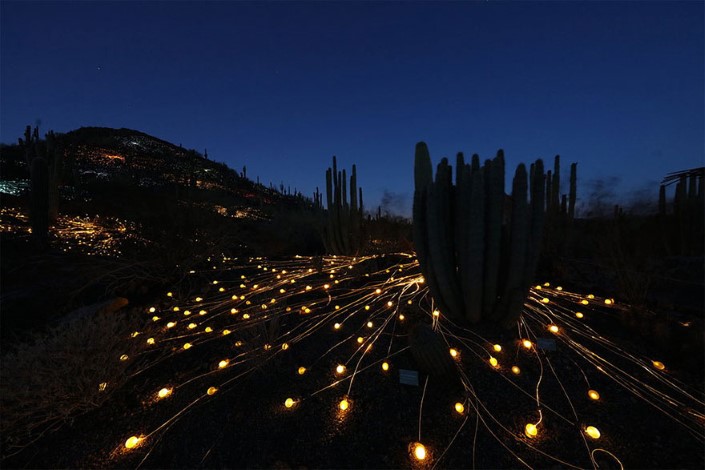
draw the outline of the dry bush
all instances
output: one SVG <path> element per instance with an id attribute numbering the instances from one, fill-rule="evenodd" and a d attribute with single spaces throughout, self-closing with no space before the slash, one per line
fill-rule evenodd
<path id="1" fill-rule="evenodd" d="M 79 415 L 98 407 L 126 381 L 128 369 L 146 342 L 131 338 L 131 333 L 137 330 L 138 314 L 131 315 L 129 309 L 110 313 L 98 313 L 67 321 L 15 346 L 12 351 L 3 353 L 0 374 L 0 431 L 3 447 L 2 451 L 3 457 L 9 456 Z M 123 355 L 129 356 L 126 360 L 120 360 Z"/>

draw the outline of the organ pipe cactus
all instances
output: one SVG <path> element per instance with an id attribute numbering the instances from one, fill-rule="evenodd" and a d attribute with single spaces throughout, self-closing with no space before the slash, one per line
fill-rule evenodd
<path id="1" fill-rule="evenodd" d="M 438 308 L 451 318 L 468 322 L 493 321 L 508 326 L 516 323 L 532 281 L 540 250 L 544 217 L 545 189 L 545 175 L 542 161 L 538 160 L 531 166 L 530 189 L 526 167 L 522 164 L 517 167 L 512 186 L 511 213 L 505 210 L 504 175 L 504 155 L 500 149 L 495 158 L 480 166 L 479 157 L 474 154 L 471 164 L 465 164 L 461 154 L 456 158 L 456 185 L 452 185 L 451 172 L 447 159 L 442 159 L 438 165 L 434 182 L 430 157 L 426 144 L 421 142 L 416 145 L 415 162 L 415 187 L 413 217 L 414 243 L 422 272 Z M 530 190 L 531 200 L 526 199 Z"/>
<path id="2" fill-rule="evenodd" d="M 356 165 L 352 166 L 349 189 L 349 201 L 348 196 L 347 176 L 345 170 L 338 171 L 336 157 L 333 156 L 333 166 L 326 171 L 326 186 L 327 220 L 323 232 L 323 240 L 326 251 L 332 254 L 353 255 L 359 252 L 362 244 L 362 238 L 361 234 L 363 209 L 362 204 L 362 189 L 357 187 Z"/>

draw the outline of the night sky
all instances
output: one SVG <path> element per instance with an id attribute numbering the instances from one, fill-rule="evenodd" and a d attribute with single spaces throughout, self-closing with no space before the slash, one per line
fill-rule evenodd
<path id="1" fill-rule="evenodd" d="M 704 165 L 704 2 L 561 2 L 347 3 L 138 2 L 1 2 L 0 107 L 0 140 L 15 143 L 26 125 L 41 120 L 42 131 L 66 132 L 82 126 L 129 127 L 202 152 L 239 170 L 246 164 L 249 177 L 294 187 L 309 195 L 324 184 L 324 172 L 334 154 L 345 168 L 356 162 L 368 209 L 375 209 L 386 192 L 387 209 L 407 215 L 413 189 L 413 152 L 416 141 L 427 141 L 434 162 L 460 150 L 487 158 L 504 147 L 509 168 L 542 156 L 548 162 L 561 153 L 564 169 L 577 160 L 580 180 L 578 199 L 588 200 L 592 180 L 619 178 L 618 192 L 626 198 L 631 190 L 650 187 L 655 200 L 659 181 L 670 172 Z"/>

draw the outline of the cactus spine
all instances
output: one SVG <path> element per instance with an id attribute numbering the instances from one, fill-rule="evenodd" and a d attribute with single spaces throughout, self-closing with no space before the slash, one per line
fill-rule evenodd
<path id="1" fill-rule="evenodd" d="M 421 142 L 416 145 L 414 209 L 414 243 L 421 268 L 433 297 L 441 310 L 450 317 L 474 323 L 485 320 L 491 320 L 508 326 L 515 322 L 520 313 L 533 276 L 541 242 L 545 203 L 543 163 L 539 160 L 532 166 L 531 185 L 531 206 L 527 200 L 527 173 L 525 165 L 519 165 L 513 181 L 511 218 L 503 228 L 504 208 L 504 157 L 501 149 L 494 160 L 488 160 L 481 168 L 478 155 L 474 155 L 471 164 L 465 164 L 461 155 L 457 156 L 456 185 L 452 186 L 452 170 L 445 158 L 438 165 L 435 183 L 432 178 L 432 168 L 427 146 Z M 506 243 L 502 241 L 502 228 L 509 233 Z M 500 279 L 500 272 L 508 274 Z"/>
<path id="2" fill-rule="evenodd" d="M 350 200 L 348 201 L 347 175 L 345 170 L 337 171 L 337 157 L 333 156 L 333 166 L 326 171 L 326 187 L 327 221 L 323 234 L 323 240 L 326 251 L 333 254 L 348 255 L 358 254 L 362 244 L 362 189 L 357 187 L 356 165 L 353 165 L 350 178 L 349 194 Z"/>

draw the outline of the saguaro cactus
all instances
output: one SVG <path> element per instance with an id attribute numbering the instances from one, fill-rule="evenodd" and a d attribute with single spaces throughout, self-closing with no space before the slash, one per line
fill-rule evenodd
<path id="1" fill-rule="evenodd" d="M 323 231 L 323 240 L 326 251 L 333 254 L 350 255 L 358 253 L 362 245 L 362 189 L 357 187 L 356 165 L 352 166 L 349 191 L 349 203 L 348 199 L 347 176 L 345 170 L 338 172 L 336 156 L 333 156 L 333 166 L 326 171 L 326 186 L 327 222 Z"/>
<path id="2" fill-rule="evenodd" d="M 518 165 L 513 181 L 511 215 L 505 214 L 504 173 L 504 157 L 501 149 L 493 160 L 487 160 L 481 168 L 478 155 L 474 155 L 471 164 L 465 164 L 462 155 L 457 156 L 456 183 L 454 187 L 451 178 L 452 170 L 446 158 L 439 162 L 434 182 L 429 152 L 425 143 L 421 142 L 416 145 L 415 164 L 415 183 L 413 223 L 414 243 L 422 272 L 439 309 L 450 317 L 472 323 L 490 320 L 509 326 L 516 322 L 531 284 L 541 244 L 545 198 L 545 178 L 542 160 L 538 160 L 531 166 L 531 202 L 527 200 L 528 187 L 526 166 Z M 508 234 L 503 243 L 502 231 Z"/>

